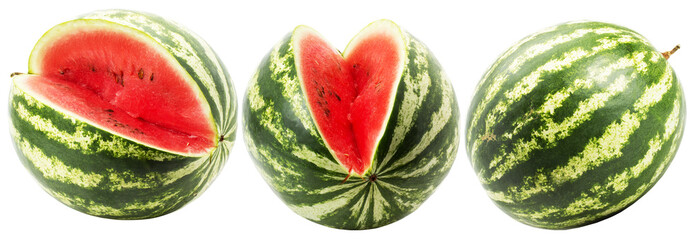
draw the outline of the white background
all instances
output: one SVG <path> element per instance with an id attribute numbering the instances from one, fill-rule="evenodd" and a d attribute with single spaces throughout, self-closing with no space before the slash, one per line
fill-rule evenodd
<path id="1" fill-rule="evenodd" d="M 241 102 L 247 83 L 262 58 L 278 40 L 300 23 L 318 29 L 339 50 L 362 28 L 372 21 L 382 18 L 392 19 L 428 45 L 445 69 L 455 88 L 461 109 L 461 126 L 465 126 L 467 109 L 473 89 L 485 71 L 500 54 L 521 38 L 546 27 L 572 20 L 595 20 L 615 23 L 631 28 L 645 36 L 661 51 L 668 50 L 678 43 L 683 48 L 669 59 L 687 93 L 689 107 L 692 94 L 692 9 L 683 2 L 653 1 L 547 1 L 543 2 L 523 1 L 461 3 L 425 0 L 411 1 L 262 1 L 212 2 L 193 0 L 182 3 L 119 0 L 106 3 L 67 1 L 38 2 L 22 0 L 4 0 L 0 5 L 0 77 L 4 82 L 0 84 L 0 221 L 0 239 L 30 238 L 77 239 L 245 239 L 249 238 L 310 239 L 401 239 L 426 238 L 461 239 L 498 239 L 502 238 L 537 239 L 601 239 L 613 236 L 620 238 L 691 238 L 692 190 L 690 177 L 692 150 L 689 117 L 688 128 L 677 156 L 664 176 L 650 192 L 622 213 L 593 225 L 565 231 L 544 230 L 527 226 L 515 221 L 499 210 L 485 194 L 470 165 L 462 143 L 455 163 L 448 176 L 433 195 L 415 212 L 402 220 L 378 229 L 361 231 L 336 230 L 313 223 L 295 214 L 276 197 L 257 172 L 247 152 L 240 132 L 227 164 L 215 182 L 202 196 L 176 212 L 155 219 L 132 221 L 102 219 L 81 213 L 64 206 L 44 192 L 21 164 L 15 153 L 9 136 L 7 103 L 11 72 L 27 72 L 27 59 L 34 44 L 42 34 L 52 26 L 97 9 L 120 8 L 151 12 L 182 24 L 204 38 L 216 51 L 227 66 Z"/>

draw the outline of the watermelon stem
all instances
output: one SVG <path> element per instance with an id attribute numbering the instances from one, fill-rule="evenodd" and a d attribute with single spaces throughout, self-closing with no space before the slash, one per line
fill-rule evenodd
<path id="1" fill-rule="evenodd" d="M 13 73 L 12 72 L 10 76 L 11 78 L 18 75 L 20 75 L 25 73 L 18 72 L 14 72 Z"/>
<path id="2" fill-rule="evenodd" d="M 377 175 L 375 174 L 371 174 L 373 175 L 370 175 L 368 179 L 369 179 L 370 182 L 375 182 L 377 179 Z"/>
<path id="3" fill-rule="evenodd" d="M 662 54 L 666 60 L 668 60 L 670 56 L 676 52 L 676 51 L 680 49 L 680 45 L 679 44 L 675 46 L 672 50 L 665 52 L 662 53 Z"/>

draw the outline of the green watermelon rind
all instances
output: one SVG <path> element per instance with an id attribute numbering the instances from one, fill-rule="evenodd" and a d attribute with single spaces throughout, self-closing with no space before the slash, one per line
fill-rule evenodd
<path id="1" fill-rule="evenodd" d="M 309 112 L 295 68 L 291 33 L 278 43 L 262 61 L 246 92 L 243 107 L 245 142 L 259 172 L 274 191 L 293 211 L 307 219 L 329 227 L 345 229 L 366 229 L 380 227 L 399 220 L 417 209 L 431 194 L 447 174 L 455 158 L 459 141 L 458 122 L 459 110 L 452 86 L 436 60 L 425 46 L 406 32 L 400 31 L 408 49 L 405 66 L 397 87 L 395 99 L 385 132 L 376 150 L 372 168 L 368 176 L 347 178 L 348 172 L 333 156 L 324 143 Z M 375 175 L 376 181 L 370 181 Z"/>
<path id="2" fill-rule="evenodd" d="M 200 195 L 213 181 L 223 167 L 235 140 L 236 108 L 235 92 L 226 69 L 211 48 L 197 36 L 177 25 L 151 14 L 122 10 L 106 10 L 91 13 L 82 17 L 86 21 L 108 22 L 135 29 L 145 34 L 169 51 L 177 62 L 190 76 L 209 104 L 210 113 L 216 125 L 216 132 L 223 137 L 207 155 L 187 156 L 145 145 L 94 126 L 71 114 L 58 111 L 51 106 L 29 95 L 13 84 L 10 95 L 11 134 L 19 157 L 23 164 L 49 194 L 69 207 L 94 216 L 117 219 L 139 219 L 156 217 L 175 211 Z M 183 39 L 186 44 L 176 46 L 171 38 L 174 34 L 179 44 Z M 13 78 L 26 77 L 19 74 Z"/>
<path id="3" fill-rule="evenodd" d="M 646 193 L 660 179 L 672 160 L 680 144 L 685 122 L 685 101 L 681 86 L 667 60 L 641 35 L 629 29 L 612 24 L 595 22 L 571 22 L 552 27 L 525 38 L 505 52 L 486 73 L 477 87 L 467 115 L 466 134 L 467 153 L 472 165 L 489 196 L 499 208 L 522 223 L 541 228 L 562 229 L 583 226 L 608 218 L 625 209 Z"/>

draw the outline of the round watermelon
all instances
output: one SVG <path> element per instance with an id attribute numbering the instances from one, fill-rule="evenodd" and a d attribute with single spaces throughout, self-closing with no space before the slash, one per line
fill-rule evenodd
<path id="1" fill-rule="evenodd" d="M 315 30 L 305 26 L 299 26 L 274 47 L 261 63 L 258 70 L 248 86 L 243 107 L 244 115 L 245 141 L 258 170 L 277 195 L 296 213 L 310 220 L 326 226 L 345 229 L 366 229 L 379 227 L 399 220 L 419 207 L 433 192 L 447 174 L 455 158 L 459 141 L 457 100 L 451 85 L 435 58 L 425 45 L 391 21 L 381 20 L 369 25 L 351 40 L 343 53 L 330 46 Z"/>
<path id="2" fill-rule="evenodd" d="M 24 165 L 50 195 L 66 205 L 82 212 L 101 217 L 121 219 L 136 219 L 156 217 L 176 210 L 201 194 L 210 184 L 222 168 L 235 139 L 236 121 L 236 102 L 234 89 L 226 69 L 211 48 L 200 38 L 177 24 L 150 14 L 121 10 L 109 10 L 90 13 L 77 19 L 57 25 L 44 34 L 31 53 L 28 74 L 13 74 L 10 101 L 11 136 L 20 159 Z"/>
<path id="3" fill-rule="evenodd" d="M 531 226 L 554 229 L 572 228 L 596 222 L 620 212 L 645 194 L 662 176 L 680 145 L 686 115 L 683 91 L 667 59 L 670 53 L 661 54 L 641 35 L 625 27 L 599 22 L 572 22 L 546 29 L 525 38 L 505 52 L 490 68 L 478 85 L 469 109 L 466 128 L 467 153 L 481 183 L 498 207 L 515 219 Z"/>

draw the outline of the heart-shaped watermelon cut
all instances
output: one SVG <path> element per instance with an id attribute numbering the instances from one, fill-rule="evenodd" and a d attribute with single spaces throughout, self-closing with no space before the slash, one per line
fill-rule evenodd
<path id="1" fill-rule="evenodd" d="M 343 54 L 334 48 L 316 31 L 306 26 L 299 26 L 274 48 L 263 61 L 248 87 L 244 107 L 245 140 L 259 171 L 275 192 L 293 211 L 310 220 L 331 227 L 347 229 L 364 229 L 380 227 L 399 220 L 413 211 L 429 197 L 448 172 L 455 158 L 459 140 L 457 102 L 451 85 L 435 58 L 425 45 L 391 21 L 381 20 L 370 24 L 351 40 Z"/>
<path id="2" fill-rule="evenodd" d="M 294 31 L 295 51 L 297 57 L 295 63 L 311 113 L 323 138 L 336 157 L 348 171 L 360 175 L 370 168 L 377 141 L 382 137 L 385 124 L 390 111 L 397 81 L 403 69 L 405 54 L 404 43 L 396 28 L 371 27 L 362 32 L 345 51 L 343 56 L 326 42 L 318 33 L 309 27 L 301 26 Z"/>

